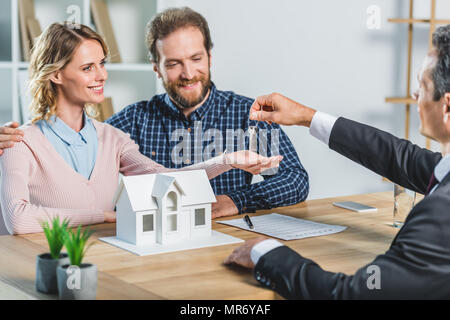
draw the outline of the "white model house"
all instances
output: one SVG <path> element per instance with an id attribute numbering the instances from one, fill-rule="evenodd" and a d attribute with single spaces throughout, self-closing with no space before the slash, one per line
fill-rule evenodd
<path id="1" fill-rule="evenodd" d="M 211 236 L 211 203 L 217 202 L 205 171 L 201 170 L 194 170 L 156 174 L 150 174 L 135 176 L 124 176 L 116 197 L 116 238 L 138 246 L 146 246 L 154 244 L 167 245 L 187 241 L 194 238 Z"/>

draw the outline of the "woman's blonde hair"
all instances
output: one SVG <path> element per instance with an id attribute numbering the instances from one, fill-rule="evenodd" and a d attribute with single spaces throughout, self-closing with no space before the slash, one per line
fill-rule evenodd
<path id="1" fill-rule="evenodd" d="M 30 107 L 33 117 L 33 123 L 39 120 L 48 120 L 52 115 L 56 115 L 56 101 L 57 93 L 56 86 L 50 79 L 53 73 L 63 69 L 71 60 L 75 51 L 82 41 L 90 39 L 98 41 L 102 47 L 105 56 L 108 56 L 108 49 L 105 42 L 100 35 L 87 26 L 79 24 L 72 24 L 67 22 L 63 24 L 59 23 L 54 23 L 47 27 L 37 39 L 31 53 L 29 72 L 30 79 L 29 88 L 32 100 Z"/>

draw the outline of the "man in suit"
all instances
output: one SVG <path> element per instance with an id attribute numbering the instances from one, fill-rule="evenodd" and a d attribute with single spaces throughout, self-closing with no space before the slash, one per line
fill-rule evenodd
<path id="1" fill-rule="evenodd" d="M 419 75 L 420 88 L 416 94 L 421 122 L 420 130 L 423 135 L 441 143 L 442 153 L 434 153 L 382 131 L 344 118 L 336 118 L 299 104 L 279 94 L 258 97 L 251 109 L 251 119 L 288 125 L 299 125 L 310 127 L 311 134 L 328 145 L 332 149 L 400 185 L 426 195 L 412 210 L 393 241 L 388 251 L 378 256 L 369 264 L 361 268 L 353 275 L 325 271 L 313 261 L 304 257 L 273 239 L 257 238 L 248 241 L 226 258 L 225 264 L 235 263 L 250 268 L 254 268 L 253 274 L 259 282 L 289 299 L 433 299 L 450 298 L 450 118 L 450 24 L 437 29 L 433 36 L 433 47 L 426 57 Z M 377 284 L 370 281 L 372 266 L 378 267 L 380 278 Z"/>

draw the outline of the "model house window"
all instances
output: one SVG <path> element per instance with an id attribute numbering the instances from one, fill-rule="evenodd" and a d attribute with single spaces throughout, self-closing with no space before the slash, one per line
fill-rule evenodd
<path id="1" fill-rule="evenodd" d="M 170 232 L 177 231 L 177 214 L 172 214 L 167 216 L 167 227 L 168 225 L 167 231 Z"/>
<path id="2" fill-rule="evenodd" d="M 143 215 L 143 232 L 154 231 L 154 216 L 153 214 L 149 214 L 147 215 Z"/>
<path id="3" fill-rule="evenodd" d="M 206 217 L 205 208 L 198 208 L 200 209 L 195 209 L 195 219 L 194 225 L 197 226 L 201 226 L 206 224 Z"/>
<path id="4" fill-rule="evenodd" d="M 176 193 L 172 191 L 173 192 L 169 192 L 167 196 L 167 208 L 169 212 L 172 212 L 177 211 L 177 195 Z"/>

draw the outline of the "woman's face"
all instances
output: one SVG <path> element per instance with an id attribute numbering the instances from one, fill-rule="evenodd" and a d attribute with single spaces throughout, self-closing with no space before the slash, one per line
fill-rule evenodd
<path id="1" fill-rule="evenodd" d="M 52 81 L 56 83 L 59 89 L 58 95 L 61 95 L 68 102 L 73 105 L 79 105 L 83 108 L 86 103 L 101 103 L 104 99 L 103 91 L 105 82 L 107 78 L 107 72 L 104 65 L 106 58 L 101 45 L 98 41 L 89 39 L 90 40 L 83 40 L 76 50 L 70 62 L 61 70 L 57 73 Z"/>

